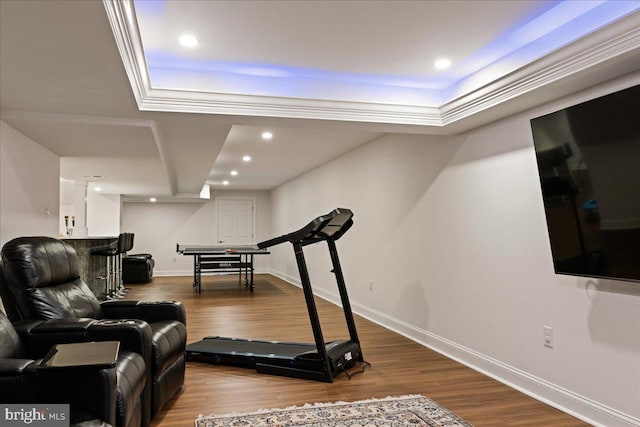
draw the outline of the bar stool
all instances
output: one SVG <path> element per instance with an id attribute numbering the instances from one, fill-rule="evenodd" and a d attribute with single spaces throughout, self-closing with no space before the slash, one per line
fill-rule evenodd
<path id="1" fill-rule="evenodd" d="M 105 280 L 105 299 L 109 300 L 123 297 L 117 293 L 118 287 L 118 283 L 121 282 L 121 255 L 125 247 L 126 242 L 126 237 L 125 233 L 120 233 L 116 245 L 105 249 L 97 250 L 91 253 L 92 256 L 101 256 L 106 258 L 106 274 L 97 278 Z"/>
<path id="2" fill-rule="evenodd" d="M 127 254 L 128 251 L 132 249 L 134 240 L 134 234 L 132 233 L 125 232 L 122 241 L 119 238 L 118 245 L 119 252 L 118 257 L 118 270 L 117 289 L 116 294 L 120 297 L 122 297 L 130 290 L 124 286 L 123 273 L 123 259 Z"/>

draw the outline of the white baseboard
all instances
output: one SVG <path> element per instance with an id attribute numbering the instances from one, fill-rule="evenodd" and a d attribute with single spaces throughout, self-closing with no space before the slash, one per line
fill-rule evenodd
<path id="1" fill-rule="evenodd" d="M 381 312 L 358 303 L 351 303 L 353 312 L 383 327 L 406 337 L 443 355 L 549 405 L 592 425 L 600 427 L 635 427 L 640 426 L 640 419 L 634 417 L 571 391 L 468 348 Z M 341 307 L 339 295 L 325 291 L 321 289 L 315 289 L 315 295 Z M 297 287 L 302 287 L 298 279 L 276 271 L 271 271 L 271 274 Z"/>
<path id="2" fill-rule="evenodd" d="M 299 279 L 289 275 L 275 271 L 271 270 L 270 274 L 298 287 L 301 288 L 301 284 Z M 326 298 L 322 297 L 325 299 L 329 300 L 330 302 L 334 302 L 333 300 Z"/>
<path id="3" fill-rule="evenodd" d="M 192 269 L 188 270 L 160 270 L 154 269 L 153 273 L 154 277 L 169 277 L 188 276 L 193 277 L 193 271 Z"/>

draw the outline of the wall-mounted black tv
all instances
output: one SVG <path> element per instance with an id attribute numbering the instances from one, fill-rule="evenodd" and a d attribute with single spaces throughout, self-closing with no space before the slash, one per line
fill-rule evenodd
<path id="1" fill-rule="evenodd" d="M 613 93 L 531 120 L 531 124 L 555 272 L 561 274 L 640 281 L 640 85 Z"/>

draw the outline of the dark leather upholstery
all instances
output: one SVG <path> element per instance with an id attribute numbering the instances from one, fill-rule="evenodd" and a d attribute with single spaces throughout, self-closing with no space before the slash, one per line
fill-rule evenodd
<path id="1" fill-rule="evenodd" d="M 142 406 L 142 399 L 144 388 L 146 384 L 146 368 L 143 360 L 137 353 L 127 352 L 123 352 L 118 356 L 117 371 L 117 380 L 118 398 L 116 410 L 116 425 L 137 426 L 141 426 L 143 413 Z"/>
<path id="2" fill-rule="evenodd" d="M 0 294 L 10 319 L 19 329 L 20 334 L 27 336 L 25 340 L 35 347 L 30 336 L 50 334 L 62 327 L 78 341 L 115 339 L 121 342 L 121 349 L 137 352 L 144 358 L 147 379 L 142 402 L 142 425 L 148 425 L 150 420 L 181 387 L 184 381 L 186 334 L 186 316 L 183 305 L 178 302 L 147 303 L 135 301 L 107 301 L 100 304 L 79 275 L 77 257 L 74 250 L 63 241 L 46 237 L 21 237 L 6 243 L 2 250 L 2 259 L 4 270 L 0 276 Z"/>
<path id="3" fill-rule="evenodd" d="M 123 282 L 126 284 L 132 284 L 149 283 L 153 277 L 153 269 L 155 262 L 149 255 L 149 257 L 142 255 L 127 255 L 122 258 Z"/>
<path id="4" fill-rule="evenodd" d="M 135 424 L 117 424 L 116 415 L 117 409 L 116 368 L 106 369 L 81 369 L 69 368 L 50 370 L 37 369 L 42 360 L 34 360 L 33 356 L 26 351 L 16 331 L 4 312 L 0 311 L 0 403 L 63 403 L 70 404 L 71 412 L 71 424 L 79 426 L 99 426 L 118 425 L 131 426 Z M 140 382 L 136 391 L 139 399 L 144 383 L 144 376 L 139 376 Z M 135 353 L 129 353 L 137 363 L 143 364 L 142 358 Z M 135 383 L 136 377 L 126 372 L 127 380 Z M 65 383 L 72 387 L 64 387 Z"/>
<path id="5" fill-rule="evenodd" d="M 138 283 L 148 283 L 152 280 L 155 263 L 151 254 L 127 254 L 133 248 L 134 242 L 134 233 L 125 233 L 126 249 L 125 251 L 126 255 L 122 258 L 123 281 L 125 284 Z"/>
<path id="6" fill-rule="evenodd" d="M 36 382 L 35 373 L 36 365 L 33 360 L 27 358 L 17 333 L 5 315 L 0 310 L 0 401 L 6 403 L 17 403 L 27 398 L 35 393 L 35 388 Z"/>
<path id="7" fill-rule="evenodd" d="M 5 276 L 10 295 L 3 292 L 3 302 L 9 295 L 15 300 L 9 304 L 5 303 L 9 318 L 13 320 L 17 315 L 21 319 L 35 318 L 48 319 L 71 317 L 82 317 L 101 318 L 101 311 L 99 303 L 88 287 L 80 278 L 77 257 L 73 248 L 61 241 L 50 239 L 60 244 L 53 244 L 46 238 L 19 238 L 7 243 L 3 249 L 2 256 L 5 261 Z"/>
<path id="8" fill-rule="evenodd" d="M 171 302 L 109 301 L 101 303 L 104 318 L 112 318 L 143 319 L 149 323 L 151 331 L 151 355 L 150 366 L 152 386 L 152 393 L 150 413 L 152 418 L 159 412 L 162 407 L 182 386 L 184 382 L 185 366 L 186 326 L 186 313 L 181 303 Z"/>

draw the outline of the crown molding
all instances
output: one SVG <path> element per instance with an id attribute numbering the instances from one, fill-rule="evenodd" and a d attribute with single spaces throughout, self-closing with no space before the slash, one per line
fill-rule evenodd
<path id="1" fill-rule="evenodd" d="M 348 101 L 251 95 L 163 89 L 152 87 L 133 7 L 131 0 L 103 0 L 116 41 L 139 109 L 143 111 L 174 112 L 326 120 L 405 125 L 441 128 L 453 123 L 458 123 L 479 113 L 524 95 L 550 84 L 586 71 L 595 66 L 609 60 L 627 55 L 638 55 L 640 43 L 640 12 L 636 12 L 612 24 L 504 76 L 498 76 L 491 82 L 458 95 L 453 99 L 440 105 L 427 105 L 421 106 Z"/>
<path id="2" fill-rule="evenodd" d="M 115 41 L 132 88 L 138 107 L 147 95 L 146 95 L 151 88 L 150 80 L 142 43 L 133 4 L 133 0 L 103 0 L 103 4 L 113 33 Z"/>
<path id="3" fill-rule="evenodd" d="M 159 89 L 154 88 L 148 91 L 144 99 L 139 104 L 140 109 L 146 111 L 162 111 L 269 117 L 304 119 L 311 119 L 368 122 L 430 126 L 443 126 L 439 108 L 428 106 L 414 106 L 310 99 L 260 96 L 203 92 L 194 92 Z"/>
<path id="4" fill-rule="evenodd" d="M 543 87 L 588 70 L 607 61 L 633 54 L 637 55 L 636 71 L 640 66 L 640 25 L 640 13 L 636 13 L 619 22 L 579 40 L 486 85 L 461 96 L 440 107 L 442 121 L 445 126 Z M 623 74 L 632 70 L 618 70 Z"/>

